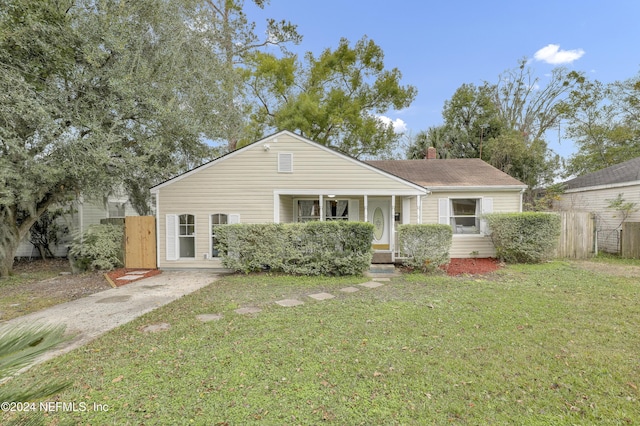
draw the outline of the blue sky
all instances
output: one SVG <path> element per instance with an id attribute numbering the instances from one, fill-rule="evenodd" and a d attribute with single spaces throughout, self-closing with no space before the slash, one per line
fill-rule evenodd
<path id="1" fill-rule="evenodd" d="M 302 44 L 291 49 L 297 53 L 312 52 L 317 55 L 324 49 L 336 47 L 341 37 L 345 37 L 353 44 L 365 34 L 384 50 L 386 68 L 396 67 L 403 73 L 403 84 L 411 84 L 418 89 L 417 98 L 408 109 L 400 111 L 389 111 L 386 115 L 400 127 L 413 134 L 442 123 L 441 111 L 445 101 L 464 83 L 482 84 L 485 80 L 494 83 L 503 71 L 516 67 L 519 59 L 528 58 L 543 87 L 548 73 L 557 65 L 584 72 L 590 77 L 606 83 L 633 77 L 640 71 L 640 0 L 619 0 L 597 1 L 593 0 L 485 1 L 461 0 L 457 1 L 401 0 L 394 1 L 366 0 L 273 0 L 262 12 L 246 0 L 248 17 L 258 23 L 258 32 L 265 17 L 289 20 L 297 25 L 304 38 Z M 559 140 L 557 133 L 549 137 L 550 147 L 565 158 L 576 150 L 571 141 Z M 534 60 L 534 54 L 544 48 L 549 55 Z"/>

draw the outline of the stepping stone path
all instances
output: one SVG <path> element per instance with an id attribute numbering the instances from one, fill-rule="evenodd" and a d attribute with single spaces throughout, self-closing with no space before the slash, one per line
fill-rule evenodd
<path id="1" fill-rule="evenodd" d="M 202 322 L 218 321 L 218 320 L 222 319 L 222 315 L 218 314 L 202 314 L 195 317 Z"/>
<path id="2" fill-rule="evenodd" d="M 365 283 L 358 284 L 359 286 L 371 289 L 385 285 L 381 282 L 387 282 L 391 280 L 388 278 L 374 278 L 370 281 Z M 277 304 L 284 307 L 291 307 L 303 305 L 303 301 L 296 299 L 282 299 L 274 302 Z M 223 318 L 223 316 L 219 314 L 202 314 L 195 317 L 202 322 L 217 321 Z M 261 313 L 261 309 L 256 307 L 245 307 L 234 310 L 234 312 L 241 315 Z M 336 298 L 333 294 L 322 292 L 321 293 L 309 294 L 308 297 L 320 301 Z M 339 289 L 339 291 L 346 293 L 354 293 L 360 291 L 360 288 L 354 286 L 350 286 Z M 144 330 L 153 326 L 148 326 L 141 331 L 160 331 L 158 330 Z M 168 330 L 169 324 L 165 324 Z M 155 327 L 163 325 L 155 325 Z"/>
<path id="3" fill-rule="evenodd" d="M 325 300 L 334 298 L 335 296 L 329 293 L 321 292 L 323 293 L 311 294 L 308 296 L 310 297 L 317 300 Z"/>
<path id="4" fill-rule="evenodd" d="M 285 300 L 276 301 L 275 303 L 281 306 L 286 307 L 291 307 L 301 305 L 305 303 L 301 301 L 296 299 L 283 299 Z"/>
<path id="5" fill-rule="evenodd" d="M 145 326 L 141 328 L 140 329 L 141 332 L 148 333 L 152 333 L 169 330 L 170 328 L 170 324 L 166 323 L 161 323 L 157 324 L 153 324 Z"/>
<path id="6" fill-rule="evenodd" d="M 381 283 L 376 281 L 370 281 L 365 283 L 359 284 L 360 286 L 372 289 L 375 288 L 385 285 Z"/>
<path id="7" fill-rule="evenodd" d="M 252 314 L 261 312 L 261 310 L 260 308 L 252 307 L 246 307 L 244 308 L 240 308 L 235 310 L 234 312 L 235 312 L 238 314 L 244 315 L 245 314 Z"/>

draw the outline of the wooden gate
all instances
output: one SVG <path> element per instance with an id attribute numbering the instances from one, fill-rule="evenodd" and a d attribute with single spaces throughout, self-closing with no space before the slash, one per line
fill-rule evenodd
<path id="1" fill-rule="evenodd" d="M 621 251 L 621 256 L 624 258 L 633 258 L 640 259 L 640 222 L 625 222 L 622 226 Z"/>
<path id="2" fill-rule="evenodd" d="M 593 216 L 588 212 L 563 211 L 559 213 L 561 217 L 561 234 L 557 251 L 557 257 L 564 258 L 586 259 L 593 256 L 594 252 L 594 238 L 595 226 Z"/>
<path id="3" fill-rule="evenodd" d="M 153 269 L 157 268 L 156 259 L 156 239 L 155 216 L 127 216 L 125 219 L 125 268 L 149 269 Z"/>

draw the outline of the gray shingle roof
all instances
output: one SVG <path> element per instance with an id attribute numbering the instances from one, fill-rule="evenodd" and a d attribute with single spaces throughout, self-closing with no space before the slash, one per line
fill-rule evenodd
<path id="1" fill-rule="evenodd" d="M 482 186 L 527 186 L 521 182 L 480 159 L 438 159 L 422 160 L 392 160 L 366 161 L 366 163 L 399 177 L 424 187 L 459 186 L 477 187 Z"/>
<path id="2" fill-rule="evenodd" d="M 640 157 L 639 157 L 600 170 L 595 172 L 586 174 L 575 178 L 565 182 L 565 189 L 572 189 L 604 185 L 608 185 L 627 182 L 640 181 Z"/>

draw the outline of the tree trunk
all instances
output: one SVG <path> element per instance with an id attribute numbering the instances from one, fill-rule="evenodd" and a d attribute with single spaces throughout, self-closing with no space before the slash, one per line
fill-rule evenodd
<path id="1" fill-rule="evenodd" d="M 13 269 L 14 261 L 20 241 L 19 232 L 17 226 L 12 226 L 11 229 L 6 229 L 2 230 L 2 246 L 0 249 L 0 278 L 4 278 L 9 276 Z"/>

